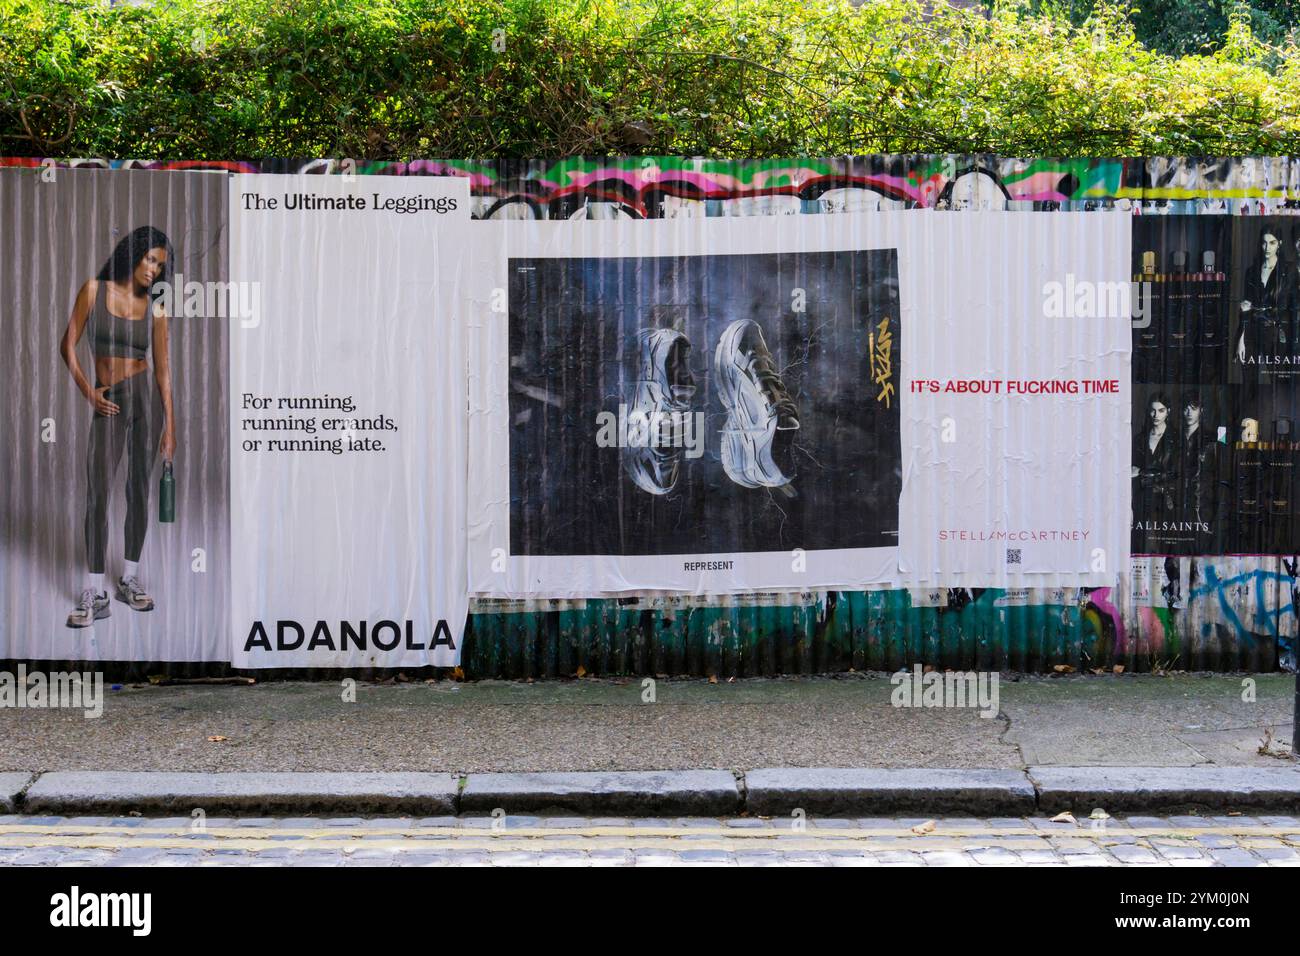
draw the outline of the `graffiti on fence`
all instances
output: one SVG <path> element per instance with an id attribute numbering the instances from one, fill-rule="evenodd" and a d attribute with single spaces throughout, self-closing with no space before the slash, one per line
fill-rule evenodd
<path id="1" fill-rule="evenodd" d="M 513 160 L 482 162 L 458 160 L 370 161 L 334 158 L 306 160 L 204 161 L 0 158 L 2 166 L 224 171 L 231 173 L 271 172 L 334 175 L 457 176 L 470 179 L 475 217 L 495 219 L 586 219 L 839 213 L 896 209 L 1113 209 L 1161 213 L 1202 212 L 1261 214 L 1294 209 L 1300 202 L 1300 161 L 1285 157 L 1250 157 L 1234 159 L 1020 159 L 979 155 L 919 155 L 745 160 L 662 157 L 569 158 L 557 161 Z"/>
<path id="2" fill-rule="evenodd" d="M 843 666 L 887 666 L 914 659 L 1045 669 L 1058 662 L 1086 666 L 1249 668 L 1294 667 L 1300 587 L 1296 557 L 1149 557 L 1152 586 L 1122 573 L 1115 587 L 1063 591 L 1039 587 L 1023 594 L 993 589 L 938 588 L 933 592 L 820 593 L 805 610 L 785 604 L 711 598 L 677 615 L 670 606 L 630 606 L 626 600 L 591 601 L 562 611 L 536 601 L 509 608 L 480 608 L 473 625 L 493 654 L 469 665 L 481 674 L 539 672 L 594 654 L 587 669 L 699 669 L 691 643 L 701 634 L 705 654 L 735 655 L 737 673 Z M 1300 158 L 1015 159 L 980 155 L 905 155 L 744 160 L 660 157 L 575 158 L 544 160 L 374 162 L 341 158 L 304 160 L 200 161 L 0 158 L 0 166 L 41 172 L 69 168 L 200 170 L 231 174 L 263 172 L 333 175 L 455 176 L 469 179 L 476 219 L 578 220 L 828 214 L 898 210 L 1113 210 L 1132 215 L 1207 214 L 1242 216 L 1300 212 Z M 560 640 L 558 664 L 537 665 L 523 648 Z M 769 646 L 778 632 L 791 638 L 789 651 Z M 512 665 L 497 660 L 512 647 L 524 656 Z M 548 624 L 551 615 L 564 615 L 562 626 Z"/>

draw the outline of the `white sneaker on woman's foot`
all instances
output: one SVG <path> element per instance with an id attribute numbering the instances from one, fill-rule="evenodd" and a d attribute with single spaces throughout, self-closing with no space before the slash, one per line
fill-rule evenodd
<path id="1" fill-rule="evenodd" d="M 154 609 L 154 601 L 147 594 L 134 576 L 121 578 L 117 586 L 116 596 L 118 600 L 124 602 L 135 611 L 150 611 Z"/>
<path id="2" fill-rule="evenodd" d="M 84 628 L 92 625 L 95 620 L 109 617 L 111 612 L 109 599 L 106 592 L 96 593 L 93 589 L 87 588 L 82 591 L 77 605 L 69 615 L 67 619 L 67 626 L 71 628 Z"/>

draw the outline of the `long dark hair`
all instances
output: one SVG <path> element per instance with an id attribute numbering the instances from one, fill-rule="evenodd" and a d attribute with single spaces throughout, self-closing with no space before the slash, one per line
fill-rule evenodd
<path id="1" fill-rule="evenodd" d="M 1257 239 L 1259 246 L 1256 254 L 1255 265 L 1262 266 L 1265 259 L 1263 248 L 1263 241 L 1265 236 L 1272 236 L 1277 243 L 1278 247 L 1276 259 L 1280 262 L 1285 259 L 1284 248 L 1283 231 L 1270 225 L 1259 232 Z"/>
<path id="2" fill-rule="evenodd" d="M 162 248 L 166 251 L 167 257 L 162 269 L 155 281 L 155 286 L 159 283 L 170 283 L 174 253 L 169 239 L 165 233 L 153 226 L 141 226 L 119 241 L 113 252 L 96 276 L 98 280 L 122 281 L 130 278 L 138 264 L 151 249 Z M 150 289 L 150 296 L 155 299 L 159 294 Z"/>
<path id="3" fill-rule="evenodd" d="M 1143 434 L 1150 434 L 1154 426 L 1150 413 L 1152 405 L 1159 404 L 1165 407 L 1168 416 L 1173 413 L 1175 408 L 1169 399 L 1168 395 L 1164 392 L 1157 392 L 1149 398 L 1147 405 L 1147 422 Z"/>

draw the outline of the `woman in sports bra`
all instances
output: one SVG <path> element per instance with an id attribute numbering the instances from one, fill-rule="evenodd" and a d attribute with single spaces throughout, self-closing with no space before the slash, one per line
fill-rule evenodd
<path id="1" fill-rule="evenodd" d="M 142 226 L 120 241 L 99 273 L 81 287 L 59 349 L 76 385 L 93 409 L 88 450 L 86 511 L 84 527 L 88 573 L 78 602 L 66 621 L 69 627 L 85 627 L 111 614 L 104 578 L 107 537 L 107 506 L 113 481 L 124 450 L 127 454 L 125 541 L 125 567 L 115 586 L 117 598 L 135 611 L 151 611 L 155 604 L 140 584 L 138 564 L 148 526 L 150 480 L 157 453 L 172 461 L 176 447 L 168 346 L 168 319 L 154 287 L 170 281 L 173 252 L 167 236 L 155 227 Z M 93 358 L 95 381 L 93 388 L 78 362 L 77 345 L 87 334 Z M 153 383 L 150 379 L 147 354 L 153 347 Z"/>

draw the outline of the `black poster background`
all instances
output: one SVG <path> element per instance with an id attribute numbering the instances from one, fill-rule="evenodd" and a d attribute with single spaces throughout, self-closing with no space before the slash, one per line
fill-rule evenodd
<path id="1" fill-rule="evenodd" d="M 1200 555 L 1225 553 L 1230 543 L 1230 516 L 1233 512 L 1230 491 L 1232 444 L 1236 437 L 1232 391 L 1226 387 L 1134 384 L 1132 482 L 1133 531 L 1130 549 L 1136 554 Z M 1152 451 L 1153 429 L 1163 415 L 1163 428 Z"/>
<path id="2" fill-rule="evenodd" d="M 1264 384 L 1295 381 L 1300 372 L 1300 345 L 1297 341 L 1297 308 L 1300 298 L 1297 245 L 1300 241 L 1300 224 L 1292 217 L 1266 216 L 1244 216 L 1233 219 L 1233 263 L 1229 312 L 1232 320 L 1229 382 L 1248 384 Z M 1275 263 L 1265 283 L 1261 266 L 1266 260 L 1266 245 L 1273 245 Z M 1244 362 L 1240 353 L 1244 346 Z"/>
<path id="3" fill-rule="evenodd" d="M 1134 279 L 1145 284 L 1141 300 L 1148 305 L 1149 324 L 1136 323 L 1133 332 L 1133 383 L 1138 384 L 1215 384 L 1224 382 L 1227 371 L 1228 322 L 1227 317 L 1232 239 L 1231 220 L 1224 216 L 1135 216 L 1132 249 Z"/>
<path id="4" fill-rule="evenodd" d="M 1132 267 L 1140 301 L 1148 303 L 1149 324 L 1136 314 L 1133 335 L 1133 518 L 1132 551 L 1140 555 L 1290 555 L 1297 546 L 1296 478 L 1300 448 L 1296 435 L 1300 345 L 1300 221 L 1286 216 L 1206 216 L 1135 216 Z M 1168 411 L 1167 431 L 1152 452 L 1149 427 L 1162 406 Z M 1262 266 L 1271 255 L 1267 282 Z"/>
<path id="5" fill-rule="evenodd" d="M 896 250 L 744 255 L 511 259 L 509 265 L 511 552 L 522 555 L 653 555 L 887 547 L 896 546 L 901 473 L 898 373 L 901 357 Z M 674 330 L 690 344 L 685 360 L 696 389 L 690 407 L 703 415 L 703 455 L 681 461 L 676 485 L 666 494 L 647 493 L 628 477 L 623 449 L 597 444 L 600 413 L 617 413 L 636 374 L 627 359 L 645 330 Z M 799 415 L 792 450 L 794 479 L 787 488 L 745 487 L 730 479 L 721 462 L 720 434 L 728 419 L 715 362 L 719 342 L 729 328 L 742 319 L 756 322 Z M 874 381 L 885 341 L 891 388 L 885 391 Z"/>

